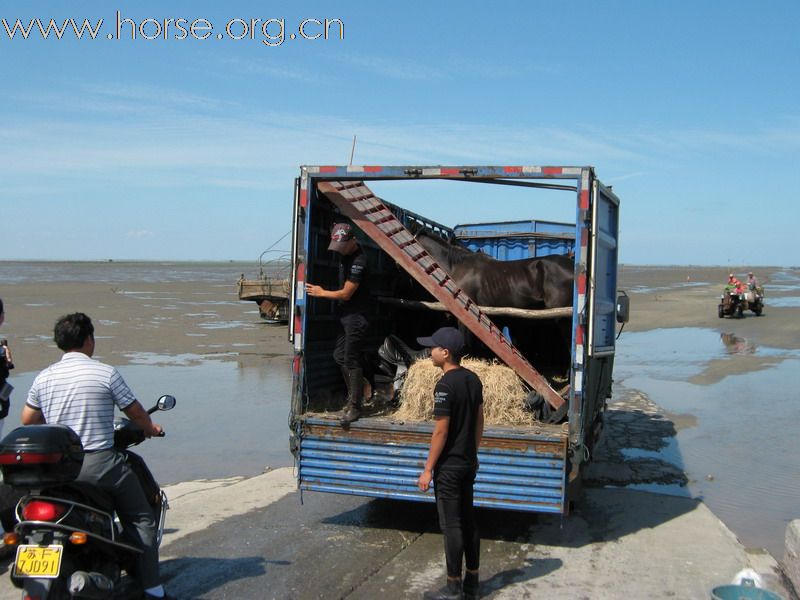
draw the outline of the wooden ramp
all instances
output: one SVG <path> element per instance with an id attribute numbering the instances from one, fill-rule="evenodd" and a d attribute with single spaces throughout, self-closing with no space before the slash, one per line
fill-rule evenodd
<path id="1" fill-rule="evenodd" d="M 438 265 L 426 250 L 371 190 L 361 181 L 328 181 L 318 183 L 318 189 L 336 206 L 399 264 L 504 362 L 535 390 L 556 410 L 566 402 L 549 384 L 545 379 L 502 334 L 499 329 L 480 308 L 462 291 L 446 271 Z"/>

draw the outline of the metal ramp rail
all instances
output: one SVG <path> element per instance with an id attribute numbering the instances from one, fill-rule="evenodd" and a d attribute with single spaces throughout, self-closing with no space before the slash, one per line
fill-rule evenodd
<path id="1" fill-rule="evenodd" d="M 444 306 L 506 364 L 547 401 L 553 409 L 566 407 L 564 399 L 551 387 L 547 381 L 502 334 L 500 330 L 482 310 L 460 289 L 456 283 L 385 205 L 362 181 L 323 181 L 318 183 L 318 188 L 343 214 L 349 218 Z"/>

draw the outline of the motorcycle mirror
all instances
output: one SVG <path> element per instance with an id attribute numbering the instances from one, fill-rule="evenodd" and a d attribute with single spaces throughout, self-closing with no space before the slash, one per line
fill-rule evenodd
<path id="1" fill-rule="evenodd" d="M 176 398 L 171 395 L 162 395 L 157 402 L 157 406 L 158 410 L 165 411 L 170 410 L 175 407 L 176 403 Z"/>

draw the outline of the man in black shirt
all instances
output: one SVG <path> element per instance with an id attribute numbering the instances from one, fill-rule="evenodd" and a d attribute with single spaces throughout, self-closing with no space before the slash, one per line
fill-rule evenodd
<path id="1" fill-rule="evenodd" d="M 356 240 L 353 227 L 346 223 L 335 223 L 332 229 L 331 239 L 328 249 L 341 255 L 339 270 L 339 290 L 326 290 L 317 285 L 307 284 L 306 291 L 309 296 L 325 298 L 338 301 L 341 331 L 337 338 L 333 358 L 342 370 L 348 393 L 348 397 L 341 423 L 344 428 L 360 417 L 362 396 L 364 387 L 362 356 L 363 343 L 368 327 L 366 315 L 369 301 L 369 293 L 364 283 L 367 276 L 367 262 L 366 257 Z"/>
<path id="2" fill-rule="evenodd" d="M 478 579 L 480 540 L 473 509 L 473 487 L 478 466 L 477 449 L 482 438 L 484 422 L 482 385 L 475 373 L 459 365 L 465 339 L 459 330 L 451 327 L 442 327 L 429 338 L 416 338 L 421 345 L 432 348 L 431 355 L 434 364 L 445 372 L 434 388 L 434 414 L 435 424 L 428 457 L 417 484 L 420 490 L 427 491 L 433 479 L 440 526 L 444 535 L 447 581 L 446 586 L 437 592 L 426 592 L 423 598 L 440 600 L 471 599 L 478 598 Z M 462 589 L 462 558 L 466 560 L 466 570 Z"/>

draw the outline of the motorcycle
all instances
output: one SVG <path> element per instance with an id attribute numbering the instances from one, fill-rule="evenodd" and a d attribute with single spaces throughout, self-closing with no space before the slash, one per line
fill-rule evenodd
<path id="1" fill-rule="evenodd" d="M 720 297 L 720 302 L 718 305 L 718 317 L 722 318 L 726 316 L 734 316 L 742 319 L 744 310 L 747 304 L 744 292 L 733 288 L 725 290 Z"/>
<path id="2" fill-rule="evenodd" d="M 0 467 L 4 483 L 24 492 L 16 507 L 17 526 L 4 536 L 5 544 L 17 547 L 11 574 L 12 584 L 24 590 L 23 598 L 57 600 L 74 598 L 99 599 L 136 597 L 143 592 L 135 581 L 137 560 L 143 550 L 126 541 L 120 522 L 114 513 L 112 498 L 92 485 L 75 481 L 83 465 L 84 451 L 80 439 L 70 428 L 62 425 L 28 425 L 14 429 L 0 443 Z M 168 505 L 167 496 L 159 487 L 142 458 L 128 449 L 145 440 L 144 430 L 128 419 L 122 418 L 114 424 L 114 448 L 125 454 L 127 462 L 139 479 L 153 510 L 157 527 L 157 544 L 161 544 Z M 174 409 L 176 398 L 164 394 L 149 413 Z M 131 577 L 122 578 L 123 571 Z"/>

